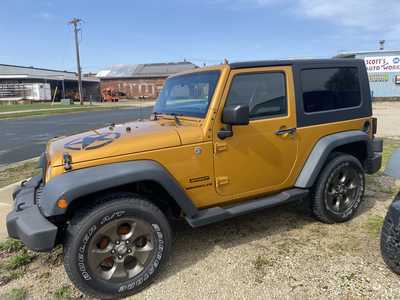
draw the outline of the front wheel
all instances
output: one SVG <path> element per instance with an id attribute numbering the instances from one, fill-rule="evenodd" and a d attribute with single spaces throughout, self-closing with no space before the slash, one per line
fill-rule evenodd
<path id="1" fill-rule="evenodd" d="M 365 181 L 364 171 L 362 166 L 358 159 L 351 155 L 336 153 L 323 169 L 312 192 L 312 209 L 314 214 L 317 219 L 325 223 L 331 223 L 344 222 L 350 220 L 355 214 L 359 207 L 364 195 Z"/>
<path id="2" fill-rule="evenodd" d="M 69 277 L 83 293 L 103 299 L 120 298 L 128 296 L 138 292 L 147 286 L 152 282 L 167 258 L 171 247 L 171 231 L 168 221 L 159 208 L 140 196 L 132 195 L 115 195 L 103 200 L 102 203 L 86 211 L 79 212 L 72 220 L 67 229 L 66 240 L 64 246 L 64 266 Z"/>

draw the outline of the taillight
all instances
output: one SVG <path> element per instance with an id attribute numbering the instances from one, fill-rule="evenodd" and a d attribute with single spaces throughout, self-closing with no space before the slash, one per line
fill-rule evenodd
<path id="1" fill-rule="evenodd" d="M 377 118 L 373 117 L 375 118 L 372 118 L 372 132 L 374 136 L 377 132 Z"/>

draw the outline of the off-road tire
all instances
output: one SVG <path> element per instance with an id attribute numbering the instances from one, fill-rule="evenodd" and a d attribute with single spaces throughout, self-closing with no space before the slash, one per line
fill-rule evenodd
<path id="1" fill-rule="evenodd" d="M 316 219 L 322 222 L 330 224 L 335 223 L 345 222 L 353 218 L 363 200 L 365 187 L 365 175 L 364 170 L 359 160 L 355 157 L 351 155 L 336 152 L 331 155 L 327 163 L 322 170 L 318 177 L 318 179 L 311 191 L 311 210 Z M 333 211 L 328 204 L 328 191 L 333 183 L 334 178 L 340 170 L 349 168 L 357 180 L 358 184 L 357 183 L 358 192 L 351 203 L 349 208 L 342 212 L 338 211 Z"/>
<path id="2" fill-rule="evenodd" d="M 140 195 L 132 194 L 113 194 L 99 199 L 89 208 L 85 208 L 80 210 L 74 215 L 67 228 L 64 243 L 64 267 L 70 279 L 84 294 L 98 298 L 107 299 L 123 298 L 136 293 L 148 286 L 156 277 L 168 258 L 171 247 L 172 237 L 172 233 L 168 220 L 159 208 Z M 147 258 L 148 262 L 140 273 L 122 282 L 113 282 L 100 277 L 96 272 L 92 272 L 89 263 L 88 254 L 91 243 L 91 239 L 96 237 L 96 233 L 106 226 L 111 226 L 124 218 L 133 217 L 154 230 L 154 238 L 151 233 L 154 245 L 154 253 Z"/>
<path id="3" fill-rule="evenodd" d="M 384 220 L 383 226 L 381 232 L 381 239 L 380 243 L 381 253 L 384 261 L 389 268 L 395 273 L 400 274 L 400 228 L 396 227 L 389 210 L 389 211 Z"/>

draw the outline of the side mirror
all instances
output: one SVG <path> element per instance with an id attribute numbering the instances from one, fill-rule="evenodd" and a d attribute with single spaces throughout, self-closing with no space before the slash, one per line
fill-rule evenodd
<path id="1" fill-rule="evenodd" d="M 220 139 L 224 139 L 228 137 L 233 137 L 233 132 L 232 125 L 249 125 L 249 105 L 229 105 L 224 108 L 222 115 L 222 122 L 226 125 L 218 132 L 218 136 Z"/>
<path id="2" fill-rule="evenodd" d="M 233 125 L 248 125 L 249 123 L 249 106 L 247 105 L 228 105 L 224 108 L 222 116 L 222 121 L 224 124 Z"/>

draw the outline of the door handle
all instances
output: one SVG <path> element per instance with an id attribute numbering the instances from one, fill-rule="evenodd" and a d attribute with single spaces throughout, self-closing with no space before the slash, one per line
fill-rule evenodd
<path id="1" fill-rule="evenodd" d="M 282 127 L 274 133 L 279 136 L 287 135 L 291 135 L 295 134 L 296 130 L 296 128 L 287 128 L 284 126 L 282 126 Z"/>

